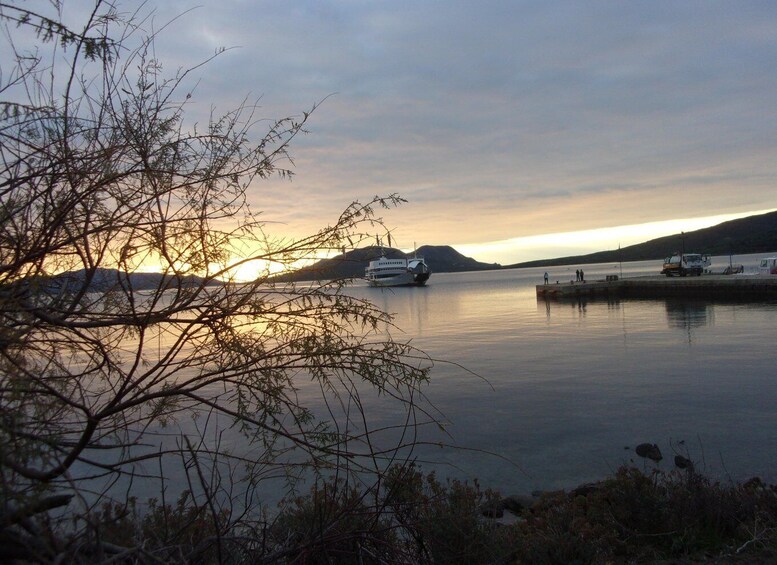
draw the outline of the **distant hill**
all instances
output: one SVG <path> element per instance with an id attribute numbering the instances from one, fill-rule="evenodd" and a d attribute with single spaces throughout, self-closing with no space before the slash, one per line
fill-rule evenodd
<path id="1" fill-rule="evenodd" d="M 433 272 L 455 272 L 485 270 L 500 269 L 501 265 L 497 263 L 484 263 L 463 255 L 450 246 L 433 246 L 425 245 L 418 248 L 416 252 L 418 256 L 423 257 Z"/>
<path id="2" fill-rule="evenodd" d="M 658 238 L 616 250 L 604 251 L 582 255 L 532 261 L 509 265 L 504 268 L 513 268 L 584 263 L 600 263 L 626 261 L 660 260 L 683 248 L 687 252 L 694 252 L 713 255 L 746 254 L 777 251 L 777 211 L 764 214 L 729 221 L 704 229 Z"/>
<path id="3" fill-rule="evenodd" d="M 153 290 L 165 286 L 170 288 L 196 286 L 204 284 L 204 279 L 190 275 L 178 279 L 158 273 L 128 273 L 114 269 L 99 268 L 88 274 L 86 270 L 71 271 L 55 275 L 46 281 L 46 287 L 51 291 L 57 291 L 65 287 L 78 288 L 86 283 L 89 275 L 89 288 L 94 291 L 104 291 L 113 288 L 131 288 L 135 290 Z M 208 281 L 207 286 L 216 286 L 220 284 L 216 281 Z"/>
<path id="4" fill-rule="evenodd" d="M 278 275 L 277 280 L 322 280 L 355 277 L 362 277 L 369 261 L 384 256 L 391 259 L 412 257 L 412 254 L 407 254 L 397 249 L 386 247 L 370 246 L 349 251 L 338 257 L 319 261 L 312 265 L 290 274 Z M 449 246 L 432 246 L 426 245 L 416 249 L 416 255 L 424 258 L 433 273 L 485 270 L 502 268 L 499 264 L 482 263 L 461 254 Z"/>

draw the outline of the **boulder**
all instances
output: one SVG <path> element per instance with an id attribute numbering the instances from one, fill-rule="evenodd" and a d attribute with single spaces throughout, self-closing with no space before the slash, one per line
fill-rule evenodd
<path id="1" fill-rule="evenodd" d="M 663 457 L 659 448 L 656 444 L 643 443 L 638 445 L 635 449 L 636 454 L 640 457 L 649 459 L 653 461 L 658 462 L 663 459 Z"/>
<path id="2" fill-rule="evenodd" d="M 570 496 L 573 498 L 580 496 L 585 497 L 601 489 L 601 483 L 587 483 L 578 486 L 570 492 Z"/>
<path id="3" fill-rule="evenodd" d="M 528 510 L 536 503 L 537 499 L 531 496 L 517 495 L 511 495 L 506 497 L 502 501 L 502 505 L 504 509 L 517 515 L 522 513 Z"/>
<path id="4" fill-rule="evenodd" d="M 693 462 L 689 459 L 681 455 L 676 455 L 674 459 L 675 466 L 680 469 L 688 469 L 692 471 L 694 467 Z"/>

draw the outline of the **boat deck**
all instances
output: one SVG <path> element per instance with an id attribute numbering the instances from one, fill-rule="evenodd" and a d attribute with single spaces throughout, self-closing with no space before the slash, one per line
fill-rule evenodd
<path id="1" fill-rule="evenodd" d="M 697 277 L 680 277 L 650 276 L 626 278 L 611 276 L 604 280 L 594 280 L 582 282 L 561 282 L 536 285 L 537 297 L 548 298 L 582 297 L 587 296 L 608 296 L 641 298 L 670 297 L 733 299 L 762 299 L 777 298 L 777 276 L 763 275 L 712 275 L 707 274 Z"/>

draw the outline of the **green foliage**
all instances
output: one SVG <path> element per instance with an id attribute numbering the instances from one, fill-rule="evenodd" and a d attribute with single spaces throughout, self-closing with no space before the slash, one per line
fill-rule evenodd
<path id="1" fill-rule="evenodd" d="M 225 510 L 212 514 L 207 505 L 196 501 L 189 491 L 184 491 L 174 505 L 160 503 L 157 499 L 150 500 L 146 509 L 141 512 L 134 497 L 125 503 L 105 502 L 100 510 L 89 516 L 89 525 L 83 530 L 87 535 L 75 537 L 85 551 L 73 553 L 72 559 L 87 561 L 96 557 L 105 558 L 106 548 L 124 548 L 128 553 L 132 553 L 132 548 L 142 548 L 142 555 L 172 563 L 193 562 L 219 562 L 226 543 L 222 538 L 231 527 L 229 512 Z M 90 538 L 92 543 L 83 543 Z"/>
<path id="2" fill-rule="evenodd" d="M 186 492 L 173 506 L 152 501 L 142 513 L 132 498 L 127 504 L 106 505 L 87 520 L 88 545 L 80 535 L 81 551 L 73 557 L 86 561 L 126 548 L 139 558 L 162 559 L 167 562 L 297 563 L 314 564 L 339 563 L 529 563 L 534 564 L 696 562 L 770 562 L 777 553 L 777 488 L 755 479 L 741 485 L 723 485 L 693 473 L 646 473 L 630 466 L 619 469 L 614 476 L 583 489 L 546 493 L 511 524 L 484 517 L 502 504 L 499 494 L 459 480 L 440 480 L 434 473 L 424 474 L 412 464 L 390 468 L 380 483 L 367 488 L 338 478 L 317 482 L 307 495 L 289 498 L 281 503 L 273 519 L 249 527 L 246 522 L 233 521 L 228 513 L 214 513 Z"/>
<path id="3" fill-rule="evenodd" d="M 777 550 L 777 488 L 760 484 L 723 485 L 692 472 L 670 472 L 653 471 L 648 475 L 635 468 L 623 467 L 611 478 L 597 484 L 584 495 L 572 496 L 564 492 L 547 495 L 536 505 L 520 526 L 521 534 L 517 549 L 520 561 L 536 563 L 596 563 L 624 559 L 634 562 L 650 562 L 662 559 L 694 558 L 700 555 L 749 555 L 746 551 L 767 552 Z"/>
<path id="4" fill-rule="evenodd" d="M 393 563 L 405 561 L 398 542 L 398 537 L 389 515 L 381 511 L 370 498 L 371 491 L 364 492 L 354 485 L 349 485 L 343 480 L 333 479 L 314 486 L 308 496 L 297 497 L 282 504 L 280 514 L 270 529 L 275 555 L 291 562 L 311 564 L 340 563 Z"/>
<path id="5" fill-rule="evenodd" d="M 383 488 L 386 507 L 403 530 L 403 535 L 419 562 L 444 563 L 474 563 L 501 562 L 510 557 L 516 536 L 513 531 L 483 517 L 482 509 L 496 506 L 499 498 L 498 494 L 490 490 L 482 491 L 476 480 L 472 485 L 455 479 L 440 481 L 434 472 L 425 476 L 412 465 L 407 467 L 396 466 L 389 471 Z"/>
<path id="6" fill-rule="evenodd" d="M 40 41 L 44 43 L 58 42 L 62 48 L 76 48 L 83 49 L 85 58 L 92 61 L 99 60 L 110 60 L 113 55 L 112 50 L 116 47 L 109 37 L 100 34 L 91 36 L 81 33 L 75 32 L 56 19 L 50 18 L 28 9 L 24 6 L 3 2 L 0 5 L 0 20 L 12 23 L 19 27 L 23 26 L 32 29 Z M 102 19 L 106 21 L 115 17 L 113 10 L 108 10 L 101 15 Z"/>

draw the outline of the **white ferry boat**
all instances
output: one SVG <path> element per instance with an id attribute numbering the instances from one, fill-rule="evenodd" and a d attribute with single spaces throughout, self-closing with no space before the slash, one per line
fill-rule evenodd
<path id="1" fill-rule="evenodd" d="M 391 259 L 382 256 L 378 259 L 370 261 L 365 271 L 365 278 L 370 286 L 378 287 L 401 286 L 423 286 L 432 274 L 423 258 Z"/>

